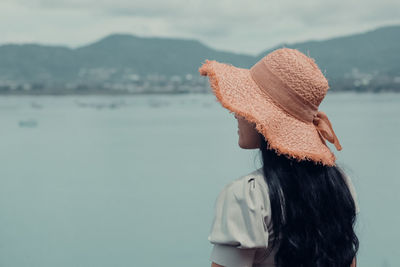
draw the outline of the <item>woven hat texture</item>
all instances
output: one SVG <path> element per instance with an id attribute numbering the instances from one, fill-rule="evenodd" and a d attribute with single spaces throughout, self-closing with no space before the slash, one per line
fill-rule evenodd
<path id="1" fill-rule="evenodd" d="M 267 139 L 270 148 L 274 149 L 279 154 L 283 154 L 290 158 L 300 160 L 309 160 L 329 166 L 335 165 L 335 156 L 326 144 L 325 140 L 334 143 L 337 149 L 342 150 L 339 142 L 325 113 L 318 111 L 318 107 L 325 96 L 329 88 L 328 82 L 312 58 L 305 55 L 296 49 L 282 48 L 269 53 L 250 69 L 245 69 L 208 59 L 199 69 L 200 74 L 208 77 L 214 94 L 223 107 L 243 117 L 256 125 L 256 129 Z"/>

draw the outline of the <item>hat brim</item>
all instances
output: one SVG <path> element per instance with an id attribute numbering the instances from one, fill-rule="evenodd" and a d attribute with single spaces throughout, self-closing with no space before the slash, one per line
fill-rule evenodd
<path id="1" fill-rule="evenodd" d="M 276 104 L 266 93 L 262 92 L 251 77 L 250 70 L 236 67 L 228 64 L 208 60 L 198 69 L 201 75 L 208 76 L 213 92 L 223 107 L 243 117 L 256 125 L 256 130 L 262 134 L 268 142 L 269 146 L 279 154 L 283 154 L 291 158 L 299 160 L 310 160 L 324 165 L 335 166 L 335 156 L 320 136 L 313 123 L 299 120 L 287 113 Z"/>

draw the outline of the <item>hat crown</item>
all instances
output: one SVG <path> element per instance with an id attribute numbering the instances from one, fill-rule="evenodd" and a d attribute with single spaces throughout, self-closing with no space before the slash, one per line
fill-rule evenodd
<path id="1" fill-rule="evenodd" d="M 325 96 L 329 88 L 328 81 L 322 73 L 317 65 L 312 58 L 308 57 L 299 51 L 294 49 L 285 48 L 281 48 L 270 53 L 262 59 L 270 70 L 285 84 L 289 87 L 305 100 L 310 103 L 318 107 Z"/>

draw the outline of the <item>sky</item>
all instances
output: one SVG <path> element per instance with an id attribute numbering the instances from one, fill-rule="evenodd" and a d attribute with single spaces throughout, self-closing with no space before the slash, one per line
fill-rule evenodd
<path id="1" fill-rule="evenodd" d="M 49 45 L 65 45 L 73 48 L 94 42 L 112 33 L 128 33 L 144 37 L 159 37 L 195 39 L 215 49 L 239 53 L 256 54 L 282 43 L 291 43 L 310 40 L 320 40 L 362 32 L 389 25 L 400 25 L 400 0 L 337 0 L 333 1 L 315 0 L 290 1 L 286 0 L 240 0 L 82 0 L 0 0 L 0 44 L 17 43 L 37 43 Z"/>

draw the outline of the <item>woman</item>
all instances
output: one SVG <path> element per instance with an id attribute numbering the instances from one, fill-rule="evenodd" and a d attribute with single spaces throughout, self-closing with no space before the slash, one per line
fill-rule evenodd
<path id="1" fill-rule="evenodd" d="M 326 144 L 326 140 L 334 144 L 337 150 L 341 150 L 341 146 L 325 113 L 317 110 L 329 87 L 327 80 L 313 60 L 295 49 L 282 48 L 271 52 L 254 65 L 250 70 L 238 68 L 227 64 L 207 60 L 199 70 L 201 75 L 208 76 L 214 93 L 222 106 L 235 114 L 239 129 L 239 147 L 246 149 L 260 149 L 263 161 L 263 167 L 230 183 L 221 191 L 216 202 L 214 219 L 209 237 L 210 242 L 214 245 L 211 257 L 212 266 L 221 266 L 234 267 L 238 266 L 321 267 L 347 267 L 356 265 L 356 254 L 358 250 L 358 240 L 354 230 L 356 215 L 359 211 L 353 186 L 350 179 L 335 163 L 336 158 Z"/>

